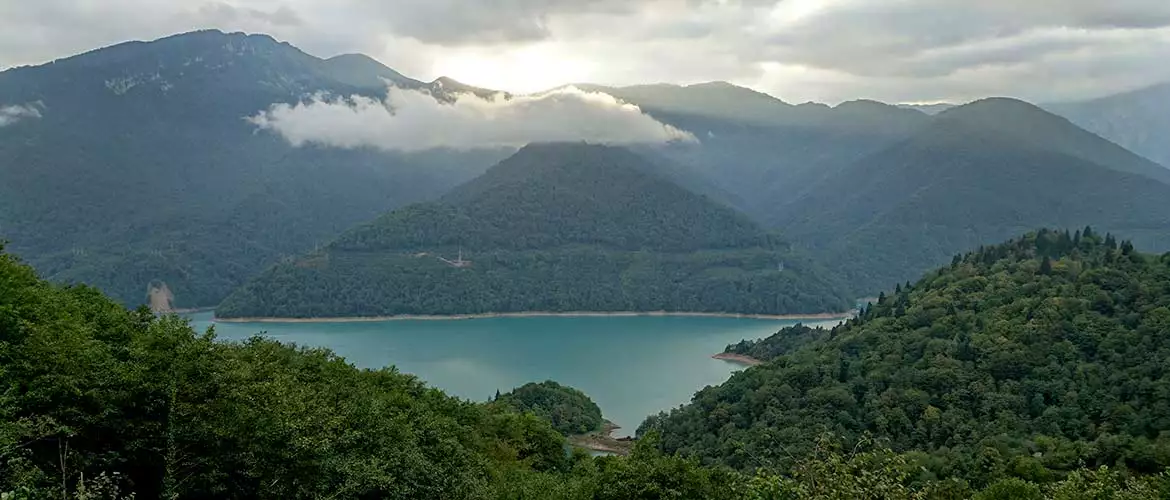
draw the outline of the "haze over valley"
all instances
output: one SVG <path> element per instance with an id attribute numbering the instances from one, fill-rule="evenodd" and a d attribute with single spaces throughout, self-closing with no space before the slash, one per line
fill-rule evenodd
<path id="1" fill-rule="evenodd" d="M 497 10 L 462 2 L 400 2 L 397 10 L 359 0 L 328 9 L 311 0 L 223 2 L 184 6 L 115 0 L 100 12 L 68 0 L 0 6 L 0 106 L 0 494 L 5 498 L 444 498 L 495 499 L 1166 498 L 1170 491 L 1170 96 L 1170 11 L 1158 2 L 1038 4 L 835 1 L 504 2 Z"/>

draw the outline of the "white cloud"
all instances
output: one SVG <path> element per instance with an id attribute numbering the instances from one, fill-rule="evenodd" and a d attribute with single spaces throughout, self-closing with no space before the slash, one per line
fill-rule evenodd
<path id="1" fill-rule="evenodd" d="M 345 148 L 372 147 L 386 150 L 417 151 L 443 147 L 459 149 L 506 146 L 522 146 L 531 142 L 582 141 L 613 144 L 660 143 L 675 141 L 696 141 L 693 135 L 657 121 L 645 114 L 636 106 L 621 102 L 608 94 L 585 92 L 571 86 L 540 94 L 505 99 L 501 94 L 489 100 L 465 93 L 449 104 L 440 103 L 425 92 L 391 87 L 385 101 L 358 96 L 331 98 L 319 95 L 308 101 L 294 105 L 277 104 L 247 119 L 261 128 L 275 131 L 295 146 L 314 144 Z"/>
<path id="2" fill-rule="evenodd" d="M 36 103 L 27 103 L 29 104 L 18 105 L 0 106 L 0 127 L 13 124 L 24 119 L 41 117 L 40 105 Z"/>

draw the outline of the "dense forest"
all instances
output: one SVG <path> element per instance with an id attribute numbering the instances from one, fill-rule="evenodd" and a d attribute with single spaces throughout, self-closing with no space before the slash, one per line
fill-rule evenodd
<path id="1" fill-rule="evenodd" d="M 645 433 L 629 457 L 591 457 L 582 451 L 566 452 L 565 439 L 548 420 L 491 403 L 479 404 L 450 397 L 395 369 L 358 370 L 325 349 L 300 348 L 257 337 L 239 344 L 217 341 L 213 331 L 197 333 L 182 318 L 126 309 L 89 287 L 53 285 L 37 278 L 30 268 L 0 251 L 0 433 L 0 496 L 6 499 L 239 498 L 425 498 L 521 500 L 728 499 L 949 499 L 974 497 L 984 499 L 1152 500 L 1170 493 L 1170 477 L 1139 476 L 1105 468 L 1074 471 L 1060 481 L 1041 483 L 1012 478 L 999 480 L 979 492 L 960 479 L 923 480 L 912 459 L 880 447 L 858 445 L 847 451 L 818 439 L 808 459 L 784 467 L 762 465 L 752 475 L 661 452 L 657 432 Z"/>
<path id="2" fill-rule="evenodd" d="M 841 286 L 826 271 L 742 215 L 656 175 L 643 157 L 621 148 L 581 144 L 531 145 L 436 202 L 413 205 L 394 211 L 350 231 L 321 251 L 277 265 L 231 294 L 216 310 L 219 317 L 319 317 L 543 311 L 680 311 L 773 314 L 848 310 L 849 305 Z"/>
<path id="3" fill-rule="evenodd" d="M 770 360 L 793 351 L 806 345 L 829 336 L 830 331 L 823 328 L 814 328 L 799 324 L 785 328 L 776 334 L 761 339 L 749 340 L 744 340 L 738 343 L 729 345 L 725 348 L 725 353 L 741 355 L 763 361 Z"/>
<path id="4" fill-rule="evenodd" d="M 872 439 L 904 454 L 922 469 L 921 478 L 959 478 L 981 487 L 1008 476 L 1041 484 L 1057 480 L 1079 467 L 1111 466 L 1137 474 L 1161 473 L 1170 463 L 1170 366 L 1170 255 L 1139 254 L 1131 243 L 1087 229 L 1075 232 L 1043 230 L 1009 242 L 954 257 L 951 265 L 930 273 L 915 284 L 901 285 L 853 318 L 832 329 L 787 328 L 768 339 L 729 346 L 727 350 L 769 360 L 765 364 L 737 373 L 727 383 L 698 392 L 690 405 L 648 419 L 640 430 L 661 432 L 661 449 L 701 458 L 703 462 L 748 469 L 771 463 L 789 463 L 809 454 L 817 437 L 829 433 L 848 443 Z"/>
<path id="5" fill-rule="evenodd" d="M 539 383 L 529 383 L 494 398 L 492 402 L 516 412 L 531 413 L 550 422 L 555 430 L 565 435 L 583 434 L 601 429 L 603 421 L 601 409 L 584 393 L 571 387 L 563 386 L 553 381 L 546 381 Z"/>

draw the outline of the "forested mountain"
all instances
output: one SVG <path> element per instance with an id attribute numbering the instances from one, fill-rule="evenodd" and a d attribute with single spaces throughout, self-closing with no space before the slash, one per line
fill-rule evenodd
<path id="1" fill-rule="evenodd" d="M 627 149 L 579 143 L 531 145 L 433 203 L 417 204 L 393 211 L 348 232 L 322 250 L 276 266 L 232 293 L 216 310 L 219 317 L 320 317 L 544 311 L 678 311 L 756 313 L 762 314 L 845 310 L 849 306 L 836 281 L 744 216 L 652 173 L 658 168 Z"/>
<path id="2" fill-rule="evenodd" d="M 1170 82 L 1128 92 L 1085 101 L 1045 104 L 1045 108 L 1069 119 L 1080 126 L 1165 166 L 1170 168 Z"/>
<path id="3" fill-rule="evenodd" d="M 865 100 L 846 102 L 834 107 L 816 103 L 793 105 L 766 94 L 722 82 L 711 82 L 686 86 L 664 84 L 617 87 L 577 84 L 578 88 L 606 93 L 636 105 L 657 119 L 693 133 L 700 141 L 696 144 L 679 144 L 645 149 L 691 168 L 693 173 L 707 177 L 720 190 L 732 196 L 723 198 L 757 220 L 766 221 L 774 217 L 779 202 L 801 195 L 810 186 L 855 161 L 908 137 L 930 121 L 927 115 L 918 111 Z"/>
<path id="4" fill-rule="evenodd" d="M 1170 255 L 1139 254 L 1131 243 L 1087 229 L 1073 233 L 1047 230 L 954 257 L 951 265 L 929 273 L 915 284 L 902 286 L 833 330 L 788 327 L 762 342 L 728 346 L 729 351 L 761 356 L 769 362 L 734 375 L 727 383 L 698 392 L 689 406 L 647 420 L 640 432 L 660 431 L 662 449 L 742 468 L 790 462 L 808 454 L 821 433 L 831 433 L 848 444 L 871 436 L 926 468 L 926 477 L 961 478 L 981 486 L 1008 475 L 1039 482 L 1051 481 L 1082 465 L 1123 467 L 1134 473 L 1158 473 L 1170 464 L 1170 415 L 1166 359 L 1170 357 Z"/>
<path id="5" fill-rule="evenodd" d="M 142 304 L 150 281 L 165 281 L 180 307 L 215 305 L 241 281 L 283 255 L 299 253 L 328 241 L 345 229 L 394 207 L 435 196 L 477 175 L 511 151 L 464 152 L 436 151 L 418 154 L 395 154 L 371 150 L 343 150 L 313 147 L 293 148 L 275 134 L 261 133 L 243 119 L 278 103 L 295 102 L 313 93 L 381 95 L 386 91 L 385 79 L 404 87 L 443 90 L 405 77 L 367 57 L 354 54 L 322 60 L 264 35 L 201 31 L 148 42 L 129 42 L 44 64 L 0 72 L 0 108 L 23 109 L 22 119 L 0 122 L 0 237 L 53 280 L 95 284 L 125 304 Z"/>
<path id="6" fill-rule="evenodd" d="M 892 283 L 906 280 L 933 266 L 943 264 L 956 252 L 997 241 L 1042 225 L 1077 226 L 1088 223 L 1131 238 L 1141 249 L 1162 250 L 1170 246 L 1170 171 L 1112 144 L 1030 104 L 1008 99 L 987 99 L 946 111 L 934 118 L 930 126 L 909 139 L 870 156 L 829 177 L 803 196 L 777 201 L 775 224 L 789 237 L 814 250 L 833 269 L 840 270 L 857 294 L 875 294 Z"/>

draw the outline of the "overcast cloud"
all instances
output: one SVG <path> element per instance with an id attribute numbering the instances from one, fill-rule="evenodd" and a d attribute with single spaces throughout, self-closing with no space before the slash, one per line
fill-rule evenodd
<path id="1" fill-rule="evenodd" d="M 652 143 L 696 140 L 690 134 L 656 121 L 635 106 L 619 102 L 607 94 L 587 92 L 571 87 L 541 94 L 504 99 L 503 94 L 489 100 L 465 93 L 450 104 L 441 104 L 425 92 L 390 87 L 385 101 L 356 96 L 344 99 L 319 96 L 307 102 L 294 105 L 278 104 L 250 118 L 258 127 L 279 133 L 296 147 L 311 143 L 344 148 L 370 147 L 401 151 L 419 151 L 442 147 L 461 149 L 506 146 L 519 147 L 532 142 L 575 141 L 617 144 Z"/>
<path id="2" fill-rule="evenodd" d="M 724 80 L 758 89 L 792 102 L 870 98 L 888 101 L 962 101 L 990 95 L 1008 95 L 1041 102 L 1093 97 L 1170 80 L 1170 0 L 497 0 L 233 0 L 211 1 L 107 0 L 0 0 L 0 67 L 41 62 L 128 39 L 149 39 L 201 27 L 269 33 L 319 56 L 361 51 L 408 75 L 425 80 L 445 74 L 470 84 L 526 93 L 570 82 L 614 84 Z"/>

